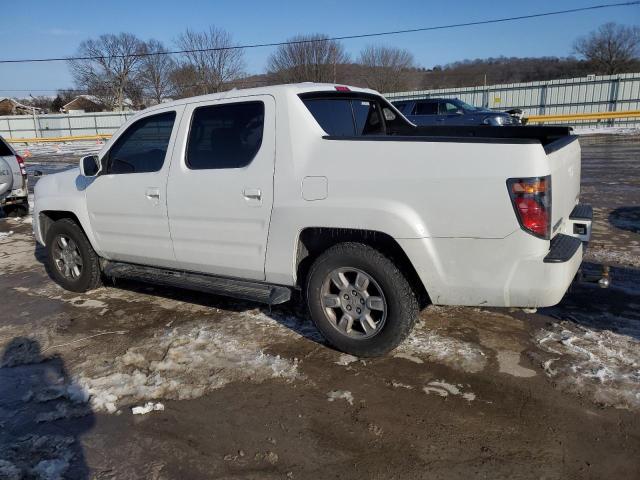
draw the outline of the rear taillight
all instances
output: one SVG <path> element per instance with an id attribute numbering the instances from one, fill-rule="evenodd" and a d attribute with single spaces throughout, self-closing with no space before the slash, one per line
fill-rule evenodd
<path id="1" fill-rule="evenodd" d="M 516 215 L 521 226 L 524 230 L 540 238 L 549 239 L 551 231 L 551 176 L 544 177 L 522 178 L 515 178 L 507 180 L 507 185 L 509 193 Z"/>
<path id="2" fill-rule="evenodd" d="M 22 176 L 25 177 L 27 176 L 24 159 L 19 155 L 16 155 L 16 159 L 18 163 Z"/>

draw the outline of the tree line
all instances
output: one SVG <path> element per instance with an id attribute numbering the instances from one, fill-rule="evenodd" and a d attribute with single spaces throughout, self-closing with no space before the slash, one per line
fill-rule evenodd
<path id="1" fill-rule="evenodd" d="M 29 103 L 56 111 L 79 92 L 95 96 L 109 109 L 122 109 L 126 101 L 139 108 L 161 102 L 165 100 L 218 92 L 234 88 L 309 81 L 352 84 L 386 92 L 492 84 L 522 82 L 598 74 L 614 74 L 640 70 L 639 50 L 640 42 L 640 27 L 607 23 L 592 32 L 575 40 L 572 57 L 512 58 L 503 57 L 460 61 L 427 69 L 419 67 L 410 51 L 380 44 L 367 45 L 354 59 L 347 53 L 343 44 L 323 34 L 296 35 L 268 56 L 266 72 L 258 75 L 247 75 L 243 49 L 237 47 L 230 33 L 214 26 L 205 31 L 185 30 L 170 47 L 185 53 L 169 54 L 169 47 L 157 39 L 143 41 L 131 33 L 107 34 L 81 42 L 74 57 L 82 58 L 68 61 L 76 89 L 58 91 L 56 99 L 34 98 Z"/>

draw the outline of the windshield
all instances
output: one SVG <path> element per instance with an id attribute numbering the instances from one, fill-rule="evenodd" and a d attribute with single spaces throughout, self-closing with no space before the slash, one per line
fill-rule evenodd
<path id="1" fill-rule="evenodd" d="M 455 104 L 462 109 L 466 111 L 479 111 L 484 110 L 483 108 L 474 106 L 462 101 L 458 99 L 452 99 L 451 102 Z"/>

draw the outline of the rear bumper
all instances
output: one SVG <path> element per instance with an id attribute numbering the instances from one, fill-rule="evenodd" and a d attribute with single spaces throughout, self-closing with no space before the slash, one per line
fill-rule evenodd
<path id="1" fill-rule="evenodd" d="M 503 239 L 398 239 L 400 244 L 416 269 L 433 303 L 441 305 L 491 306 L 504 307 L 527 307 L 534 308 L 555 305 L 561 300 L 571 284 L 582 262 L 584 244 L 573 236 L 568 240 L 551 242 L 539 239 L 522 231 L 517 231 Z"/>

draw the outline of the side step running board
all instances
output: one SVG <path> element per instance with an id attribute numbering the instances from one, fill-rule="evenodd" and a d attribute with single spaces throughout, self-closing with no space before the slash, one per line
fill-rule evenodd
<path id="1" fill-rule="evenodd" d="M 133 280 L 182 288 L 240 299 L 247 300 L 273 305 L 284 303 L 291 298 L 291 288 L 263 283 L 189 272 L 124 263 L 120 262 L 107 261 L 103 266 L 103 272 L 107 277 Z"/>

